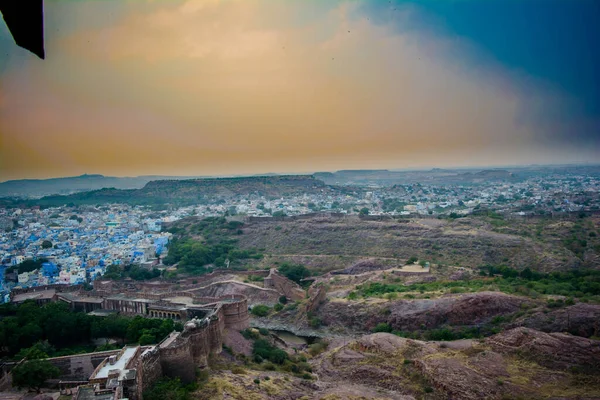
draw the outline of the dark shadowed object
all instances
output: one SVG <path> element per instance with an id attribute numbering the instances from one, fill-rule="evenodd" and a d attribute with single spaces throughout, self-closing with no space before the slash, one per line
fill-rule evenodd
<path id="1" fill-rule="evenodd" d="M 45 59 L 44 40 L 44 33 L 43 0 L 0 0 L 0 11 L 17 45 L 30 51 L 42 59 Z"/>

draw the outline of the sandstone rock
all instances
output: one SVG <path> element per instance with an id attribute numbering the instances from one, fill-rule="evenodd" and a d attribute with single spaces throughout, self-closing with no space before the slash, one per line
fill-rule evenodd
<path id="1" fill-rule="evenodd" d="M 521 327 L 506 331 L 485 340 L 496 352 L 507 354 L 516 354 L 536 362 L 541 365 L 551 368 L 564 369 L 575 367 L 587 370 L 600 368 L 600 341 L 593 340 L 561 333 L 546 333 L 527 328 Z"/>
<path id="2" fill-rule="evenodd" d="M 577 303 L 575 305 L 551 311 L 547 313 L 539 312 L 514 323 L 512 327 L 523 326 L 546 332 L 568 332 L 580 336 L 587 337 L 600 335 L 600 305 L 595 304 Z"/>

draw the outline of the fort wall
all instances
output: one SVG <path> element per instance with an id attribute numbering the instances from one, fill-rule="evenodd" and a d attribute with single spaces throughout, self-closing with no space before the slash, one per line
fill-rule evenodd
<path id="1" fill-rule="evenodd" d="M 187 336 L 180 334 L 174 341 L 167 346 L 163 347 L 159 347 L 161 368 L 164 375 L 173 378 L 177 377 L 181 379 L 181 381 L 187 384 L 193 382 L 195 379 L 195 366 L 194 359 L 192 355 L 192 349 L 191 342 Z"/>
<path id="2" fill-rule="evenodd" d="M 162 376 L 177 377 L 184 383 L 194 382 L 196 367 L 207 367 L 210 354 L 220 354 L 226 329 L 243 330 L 249 326 L 248 304 L 247 297 L 240 295 L 230 295 L 217 299 L 214 303 L 205 305 L 207 309 L 207 316 L 201 319 L 193 319 L 185 324 L 182 332 L 174 332 L 156 346 L 138 347 L 135 354 L 123 369 L 135 370 L 134 378 L 123 382 L 123 388 L 133 399 L 142 399 L 142 393 Z M 60 369 L 60 381 L 84 382 L 104 384 L 105 378 L 90 379 L 96 375 L 109 360 L 110 355 L 119 359 L 124 353 L 124 349 L 52 358 L 47 360 Z M 127 311 L 133 314 L 144 312 L 137 304 L 146 304 L 142 302 L 132 301 L 136 304 L 121 303 L 127 299 L 105 299 L 116 308 L 129 307 Z"/>
<path id="3" fill-rule="evenodd" d="M 221 308 L 223 310 L 224 320 L 224 328 L 231 329 L 239 331 L 245 329 L 249 326 L 249 322 L 248 303 L 245 298 L 239 301 L 231 303 L 222 303 Z"/>
<path id="4" fill-rule="evenodd" d="M 305 298 L 305 291 L 298 285 L 294 282 L 279 274 L 276 269 L 273 268 L 265 279 L 263 283 L 265 288 L 273 289 L 280 293 L 284 294 L 288 298 L 294 301 L 300 300 Z"/>
<path id="5" fill-rule="evenodd" d="M 143 351 L 138 361 L 136 368 L 138 372 L 137 387 L 138 398 L 141 398 L 141 394 L 152 386 L 152 384 L 163 376 L 163 369 L 162 369 L 160 353 L 158 347 L 152 347 Z"/>

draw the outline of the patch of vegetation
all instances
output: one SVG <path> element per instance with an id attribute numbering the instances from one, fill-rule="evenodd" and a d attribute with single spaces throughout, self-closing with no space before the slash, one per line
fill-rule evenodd
<path id="1" fill-rule="evenodd" d="M 263 255 L 254 249 L 248 250 L 242 250 L 236 247 L 237 240 L 231 237 L 237 235 L 243 223 L 238 221 L 228 221 L 223 217 L 208 217 L 198 222 L 183 226 L 176 226 L 168 230 L 172 233 L 179 234 L 177 238 L 173 239 L 169 245 L 168 255 L 163 259 L 163 263 L 167 265 L 177 264 L 184 272 L 197 275 L 212 272 L 212 268 L 206 266 L 224 267 L 227 259 L 232 263 L 239 260 L 250 259 L 261 259 Z M 193 239 L 189 235 L 200 236 L 202 240 Z"/>
<path id="2" fill-rule="evenodd" d="M 147 400 L 187 400 L 191 399 L 191 395 L 197 388 L 196 384 L 185 385 L 177 378 L 172 379 L 165 377 L 159 380 L 150 388 L 143 393 L 143 398 Z"/>
<path id="3" fill-rule="evenodd" d="M 292 264 L 285 262 L 278 267 L 278 272 L 285 276 L 289 279 L 299 284 L 301 284 L 302 279 L 309 277 L 311 274 L 309 270 L 305 266 L 297 264 Z"/>
<path id="4" fill-rule="evenodd" d="M 40 389 L 48 379 L 57 378 L 60 376 L 60 370 L 48 361 L 40 359 L 34 359 L 32 360 L 28 360 L 18 365 L 11 370 L 12 376 L 12 385 L 20 389 L 24 387 L 30 390 L 34 390 L 39 393 Z"/>
<path id="5" fill-rule="evenodd" d="M 162 274 L 158 269 L 154 268 L 151 270 L 143 268 L 138 265 L 127 265 L 123 267 L 116 265 L 111 265 L 106 268 L 106 271 L 102 278 L 104 279 L 117 280 L 122 280 L 128 278 L 140 281 L 153 279 L 158 277 Z"/>
<path id="6" fill-rule="evenodd" d="M 252 308 L 251 313 L 256 316 L 259 317 L 263 317 L 268 315 L 270 311 L 271 310 L 269 306 L 265 305 L 257 305 L 253 307 Z"/>
<path id="7" fill-rule="evenodd" d="M 169 319 L 150 319 L 139 316 L 131 317 L 112 315 L 105 317 L 90 316 L 82 312 L 73 312 L 66 304 L 58 302 L 51 302 L 41 307 L 32 301 L 27 301 L 17 306 L 12 304 L 0 305 L 0 341 L 3 345 L 0 349 L 1 354 L 10 357 L 22 356 L 30 349 L 34 347 L 45 352 L 51 357 L 95 351 L 96 346 L 92 345 L 92 340 L 98 338 L 113 338 L 118 339 L 123 343 L 157 343 L 174 330 L 182 330 L 183 326 Z"/>
<path id="8" fill-rule="evenodd" d="M 381 322 L 383 323 L 379 323 L 373 328 L 373 332 L 377 333 L 378 332 L 384 332 L 391 333 L 392 331 L 392 327 L 387 323 Z"/>
<path id="9" fill-rule="evenodd" d="M 48 260 L 44 258 L 40 258 L 36 260 L 26 260 L 19 264 L 15 266 L 9 267 L 6 269 L 5 273 L 11 273 L 16 271 L 17 273 L 21 274 L 25 272 L 29 272 L 40 269 L 43 263 L 48 262 Z"/>
<path id="10" fill-rule="evenodd" d="M 438 281 L 406 285 L 399 283 L 383 283 L 377 282 L 356 286 L 357 291 L 364 297 L 379 297 L 391 293 L 424 292 L 436 292 L 448 290 L 452 293 L 462 293 L 467 291 L 498 290 L 505 293 L 537 297 L 541 294 L 567 296 L 584 301 L 600 302 L 600 271 L 592 270 L 575 270 L 564 272 L 553 272 L 548 274 L 531 271 L 527 268 L 521 271 L 502 266 L 500 267 L 489 266 L 480 268 L 480 278 L 458 281 Z"/>
<path id="11" fill-rule="evenodd" d="M 263 360 L 267 360 L 275 364 L 283 364 L 288 358 L 288 354 L 284 351 L 270 344 L 267 340 L 261 338 L 256 340 L 255 340 L 252 353 L 254 358 L 254 361 L 259 363 L 263 361 Z"/>

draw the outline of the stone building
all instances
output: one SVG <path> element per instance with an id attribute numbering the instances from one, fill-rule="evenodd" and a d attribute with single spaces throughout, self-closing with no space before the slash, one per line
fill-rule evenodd
<path id="1" fill-rule="evenodd" d="M 61 370 L 59 385 L 64 394 L 74 394 L 74 399 L 103 398 L 121 399 L 142 400 L 143 392 L 162 376 L 176 377 L 187 383 L 194 382 L 196 368 L 206 368 L 210 354 L 219 354 L 222 350 L 222 344 L 227 329 L 242 330 L 249 326 L 249 319 L 247 299 L 240 295 L 230 295 L 209 304 L 205 304 L 195 310 L 202 313 L 202 318 L 193 317 L 186 322 L 182 332 L 173 332 L 159 344 L 152 346 L 131 346 L 118 350 L 53 358 L 47 359 Z"/>

